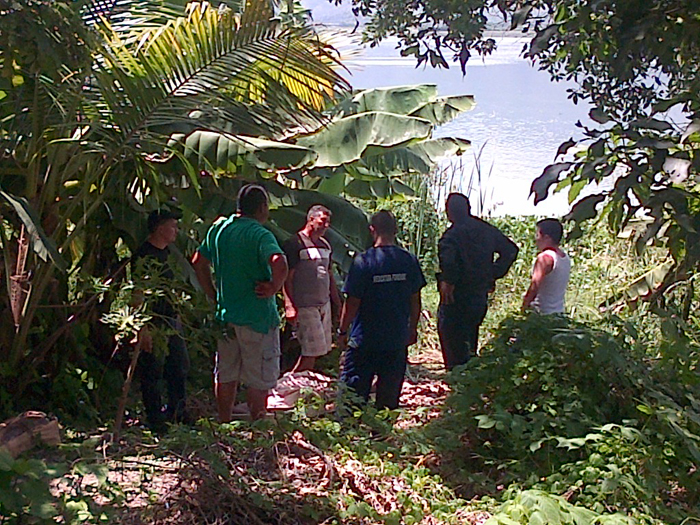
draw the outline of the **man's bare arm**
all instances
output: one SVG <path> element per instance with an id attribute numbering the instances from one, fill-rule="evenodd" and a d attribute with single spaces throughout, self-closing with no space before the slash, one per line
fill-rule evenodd
<path id="1" fill-rule="evenodd" d="M 195 274 L 200 285 L 207 296 L 215 302 L 216 302 L 216 289 L 212 278 L 210 261 L 198 251 L 196 251 L 191 261 Z"/>
<path id="2" fill-rule="evenodd" d="M 348 296 L 343 304 L 338 331 L 338 345 L 341 351 L 344 351 L 347 345 L 348 337 L 348 332 L 350 325 L 355 318 L 359 310 L 361 302 L 361 299 L 356 297 Z"/>
<path id="3" fill-rule="evenodd" d="M 411 295 L 410 302 L 409 332 L 409 340 L 407 344 L 410 346 L 416 343 L 418 338 L 417 334 L 418 332 L 418 325 L 422 306 L 421 295 L 420 291 Z"/>
<path id="4" fill-rule="evenodd" d="M 295 271 L 294 267 L 288 270 L 288 274 L 283 287 L 283 292 L 285 308 L 285 315 L 288 321 L 295 323 L 297 316 L 297 309 L 293 299 L 293 282 Z"/>
<path id="5" fill-rule="evenodd" d="M 529 308 L 532 302 L 536 297 L 544 277 L 552 271 L 554 263 L 551 255 L 544 253 L 540 253 L 537 257 L 534 266 L 530 285 L 523 299 L 523 303 L 522 308 L 525 309 Z"/>
<path id="6" fill-rule="evenodd" d="M 347 333 L 350 325 L 356 316 L 361 304 L 361 299 L 356 297 L 348 296 L 343 306 L 339 326 L 339 333 Z"/>

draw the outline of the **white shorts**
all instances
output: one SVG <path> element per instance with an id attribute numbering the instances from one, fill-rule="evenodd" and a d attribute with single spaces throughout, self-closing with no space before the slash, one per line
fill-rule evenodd
<path id="1" fill-rule="evenodd" d="M 331 350 L 332 337 L 331 306 L 329 301 L 325 305 L 316 307 L 302 307 L 297 309 L 297 334 L 301 347 L 301 355 L 307 357 L 318 357 L 326 354 Z"/>
<path id="2" fill-rule="evenodd" d="M 275 387 L 279 376 L 280 368 L 280 350 L 279 327 L 272 328 L 265 334 L 254 331 L 250 327 L 228 324 L 230 334 L 218 341 L 214 379 L 216 383 L 240 382 L 250 387 L 262 390 L 267 390 Z"/>

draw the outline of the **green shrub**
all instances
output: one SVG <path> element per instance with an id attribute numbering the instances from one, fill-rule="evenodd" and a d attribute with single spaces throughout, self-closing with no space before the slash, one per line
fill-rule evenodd
<path id="1" fill-rule="evenodd" d="M 700 458 L 700 406 L 694 386 L 675 382 L 666 369 L 628 344 L 630 334 L 617 325 L 601 330 L 558 316 L 531 315 L 506 318 L 481 356 L 449 375 L 452 391 L 444 419 L 433 424 L 428 433 L 438 449 L 446 455 L 442 462 L 450 467 L 445 476 L 469 487 L 471 494 L 497 491 L 498 486 L 534 487 L 567 497 L 597 512 L 620 511 L 645 522 L 653 516 L 673 520 L 698 511 L 698 476 L 696 471 Z"/>

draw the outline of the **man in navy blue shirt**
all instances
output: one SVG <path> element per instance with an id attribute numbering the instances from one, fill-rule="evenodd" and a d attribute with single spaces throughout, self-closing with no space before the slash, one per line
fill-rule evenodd
<path id="1" fill-rule="evenodd" d="M 417 341 L 417 328 L 421 307 L 420 292 L 426 282 L 416 257 L 395 244 L 397 229 L 394 216 L 389 211 L 380 211 L 372 216 L 369 227 L 374 241 L 373 247 L 355 257 L 343 290 L 348 295 L 342 311 L 338 333 L 340 347 L 345 349 L 344 362 L 340 380 L 364 399 L 368 400 L 373 379 L 377 376 L 376 395 L 377 408 L 397 409 L 406 368 L 407 356 L 407 347 Z"/>

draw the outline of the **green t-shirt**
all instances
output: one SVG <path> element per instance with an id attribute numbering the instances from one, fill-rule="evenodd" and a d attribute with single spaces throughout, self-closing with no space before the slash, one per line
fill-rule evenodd
<path id="1" fill-rule="evenodd" d="M 271 271 L 269 260 L 272 255 L 283 253 L 273 234 L 254 219 L 235 215 L 230 217 L 220 219 L 212 225 L 198 250 L 213 266 L 217 291 L 217 308 L 216 317 L 221 321 L 248 327 L 259 333 L 266 333 L 272 328 L 278 326 L 280 321 L 275 298 L 258 298 L 255 293 L 255 287 L 258 282 L 271 280 Z"/>

